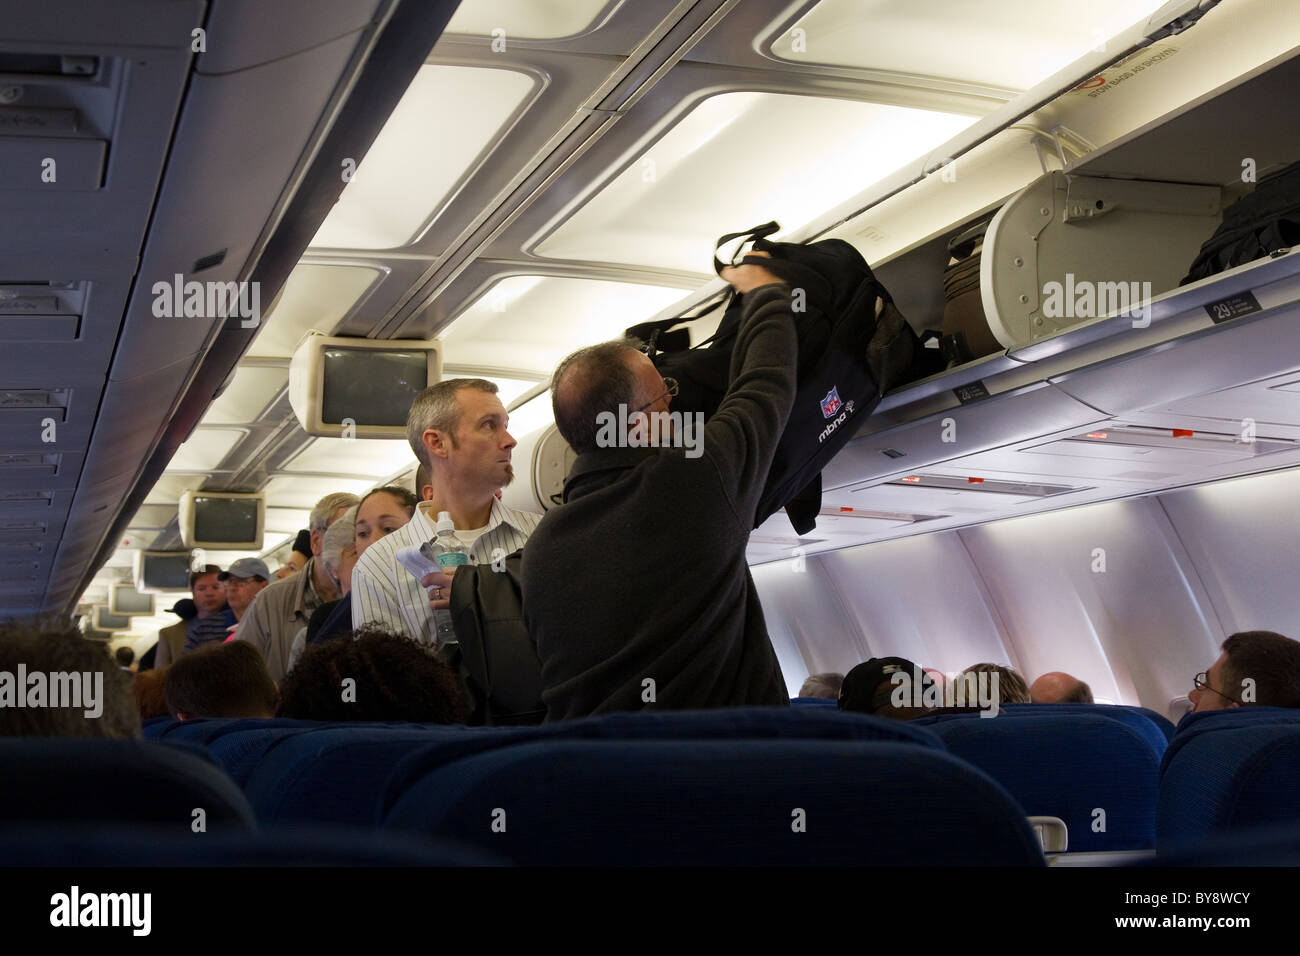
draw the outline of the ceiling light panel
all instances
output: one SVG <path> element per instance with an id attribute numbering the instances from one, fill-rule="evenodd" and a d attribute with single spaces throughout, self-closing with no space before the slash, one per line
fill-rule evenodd
<path id="1" fill-rule="evenodd" d="M 779 221 L 785 236 L 956 135 L 976 121 L 976 117 L 840 99 L 756 92 L 718 94 L 702 101 L 648 149 L 641 145 L 627 167 L 534 248 L 537 255 L 558 258 L 646 265 L 712 275 L 713 242 L 718 236 L 770 220 Z"/>
<path id="2" fill-rule="evenodd" d="M 288 369 L 281 367 L 240 367 L 222 395 L 209 407 L 202 420 L 204 425 L 244 424 L 253 422 L 288 383 Z"/>
<path id="3" fill-rule="evenodd" d="M 519 71 L 429 64 L 420 69 L 309 246 L 316 248 L 383 249 L 401 247 L 416 240 L 489 147 L 499 139 L 539 84 L 535 78 Z"/>
<path id="4" fill-rule="evenodd" d="M 384 274 L 381 268 L 300 262 L 291 273 L 273 310 L 265 317 L 263 326 L 248 352 L 249 357 L 291 358 L 294 349 L 305 334 L 313 328 L 330 334 Z"/>
<path id="5" fill-rule="evenodd" d="M 175 507 L 182 493 L 187 490 L 198 489 L 205 479 L 200 475 L 171 475 L 164 473 L 154 485 L 145 500 L 145 505 L 169 505 Z"/>
<path id="6" fill-rule="evenodd" d="M 348 474 L 379 480 L 416 463 L 414 454 L 408 442 L 397 440 L 326 438 L 316 438 L 311 444 L 286 464 L 281 471 L 299 473 L 306 472 Z"/>
<path id="7" fill-rule="evenodd" d="M 166 471 L 179 472 L 201 472 L 210 473 L 216 470 L 229 452 L 233 450 L 243 436 L 243 431 L 232 429 L 217 429 L 201 428 L 195 430 L 189 439 L 180 446 L 167 467 Z"/>
<path id="8" fill-rule="evenodd" d="M 822 0 L 770 44 L 771 55 L 792 62 L 894 72 L 984 85 L 1011 90 L 1025 90 L 1061 70 L 1093 48 L 1103 49 L 1106 41 L 1158 10 L 1166 0 L 1094 0 L 1083 15 L 1075 4 L 1031 3 L 1020 0 L 927 0 L 926 4 L 896 0 Z"/>
<path id="9" fill-rule="evenodd" d="M 667 287 L 562 277 L 512 276 L 499 280 L 442 333 L 444 364 L 501 366 L 532 370 L 548 376 L 561 359 L 580 347 L 620 336 L 627 327 L 650 318 L 693 290 L 683 287 Z"/>
<path id="10" fill-rule="evenodd" d="M 335 492 L 349 492 L 360 496 L 374 486 L 374 482 L 368 479 L 324 478 L 297 476 L 278 476 L 268 482 L 264 489 L 268 508 L 287 508 L 309 511 L 322 497 Z M 268 535 L 271 544 L 275 544 L 282 535 Z"/>
<path id="11" fill-rule="evenodd" d="M 573 36 L 586 32 L 593 26 L 606 8 L 617 5 L 607 0 L 477 0 L 460 5 L 443 33 L 479 36 L 493 36 L 495 30 L 505 31 L 499 35 L 508 43 L 510 38 L 525 39 L 555 39 Z"/>

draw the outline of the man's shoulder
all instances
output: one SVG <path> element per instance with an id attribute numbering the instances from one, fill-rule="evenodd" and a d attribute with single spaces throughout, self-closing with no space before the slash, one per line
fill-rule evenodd
<path id="1" fill-rule="evenodd" d="M 526 534 L 531 534 L 542 520 L 544 515 L 538 513 L 513 509 L 498 501 L 495 506 L 502 522 L 509 524 L 517 530 Z"/>

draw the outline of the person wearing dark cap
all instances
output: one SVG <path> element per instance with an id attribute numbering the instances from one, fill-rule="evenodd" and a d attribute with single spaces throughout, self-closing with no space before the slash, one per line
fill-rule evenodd
<path id="1" fill-rule="evenodd" d="M 153 665 L 155 669 L 162 670 L 180 658 L 183 652 L 189 623 L 197 617 L 198 611 L 194 601 L 190 598 L 181 598 L 168 611 L 182 619 L 177 623 L 160 630 Z"/>
<path id="2" fill-rule="evenodd" d="M 227 600 L 237 622 L 228 628 L 228 633 L 233 634 L 248 607 L 256 596 L 270 581 L 271 575 L 267 566 L 261 559 L 249 557 L 236 560 L 229 568 L 218 575 L 219 580 L 225 584 Z"/>
<path id="3" fill-rule="evenodd" d="M 235 615 L 227 604 L 226 589 L 220 578 L 221 570 L 218 566 L 210 564 L 190 573 L 190 587 L 198 614 L 188 625 L 183 653 L 188 653 L 208 644 L 223 642 L 229 635 L 229 627 L 236 622 Z"/>
<path id="4" fill-rule="evenodd" d="M 911 661 L 900 657 L 871 658 L 855 666 L 844 677 L 838 700 L 838 709 L 901 720 L 911 720 L 929 713 L 925 705 L 926 692 L 933 701 L 937 693 L 932 678 Z M 920 688 L 912 687 L 918 674 L 921 684 Z"/>

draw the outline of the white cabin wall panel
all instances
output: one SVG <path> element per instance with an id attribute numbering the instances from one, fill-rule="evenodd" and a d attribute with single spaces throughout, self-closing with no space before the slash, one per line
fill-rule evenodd
<path id="1" fill-rule="evenodd" d="M 951 672 L 984 660 L 1001 662 L 1009 659 L 997 614 L 975 574 L 964 548 L 954 533 L 912 537 L 824 555 L 819 558 L 862 646 L 860 657 L 847 665 L 875 656 L 901 656 L 925 666 Z"/>
<path id="2" fill-rule="evenodd" d="M 1222 637 L 1207 594 L 1157 501 L 1147 498 L 1101 504 L 1022 520 L 1011 520 L 964 530 L 959 533 L 1003 617 L 1011 641 L 1019 651 L 1021 670 L 1028 681 L 1050 671 L 1066 671 L 1090 683 L 1095 695 L 1118 703 L 1141 704 L 1163 712 L 1171 698 L 1187 692 L 1192 675 L 1208 666 Z"/>
<path id="3" fill-rule="evenodd" d="M 751 572 L 761 602 L 768 631 L 791 696 L 796 696 L 800 686 L 809 674 L 827 671 L 845 672 L 855 664 L 869 656 L 860 630 L 850 621 L 819 558 L 805 557 L 801 572 L 797 561 L 775 562 L 752 568 Z"/>
<path id="4" fill-rule="evenodd" d="M 1300 468 L 1173 492 L 1160 497 L 1170 521 L 1206 587 L 1225 636 L 1240 630 L 1266 629 L 1300 640 L 1300 604 L 1296 595 L 1296 566 L 1294 558 L 1300 533 Z M 1217 656 L 1213 654 L 1198 670 L 1204 669 Z"/>

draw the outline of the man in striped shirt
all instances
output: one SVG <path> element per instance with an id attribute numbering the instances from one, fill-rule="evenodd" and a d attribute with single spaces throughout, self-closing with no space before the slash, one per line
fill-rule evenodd
<path id="1" fill-rule="evenodd" d="M 498 396 L 496 383 L 481 379 L 451 379 L 433 385 L 415 398 L 408 416 L 407 437 L 418 459 L 429 471 L 433 492 L 431 499 L 420 503 L 412 520 L 365 549 L 352 574 L 353 626 L 372 624 L 412 638 L 428 647 L 441 647 L 456 641 L 448 609 L 453 569 L 418 580 L 397 561 L 397 551 L 433 539 L 438 512 L 450 512 L 459 539 L 466 545 L 471 562 L 486 565 L 522 547 L 542 516 L 512 509 L 498 501 L 496 492 L 512 480 L 511 452 L 517 441 L 507 432 L 508 416 Z"/>

